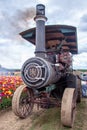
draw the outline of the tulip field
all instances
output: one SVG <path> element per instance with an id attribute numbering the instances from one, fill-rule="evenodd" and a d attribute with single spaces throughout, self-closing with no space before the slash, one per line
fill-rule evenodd
<path id="1" fill-rule="evenodd" d="M 0 110 L 5 109 L 10 106 L 11 106 L 11 103 L 14 92 L 18 86 L 19 87 L 22 83 L 23 84 L 22 80 L 20 76 L 0 76 Z"/>

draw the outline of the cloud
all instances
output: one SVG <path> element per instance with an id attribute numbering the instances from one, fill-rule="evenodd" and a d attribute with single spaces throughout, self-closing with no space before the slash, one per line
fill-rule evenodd
<path id="1" fill-rule="evenodd" d="M 73 63 L 74 69 L 87 69 L 87 53 L 84 52 L 78 55 L 75 55 L 73 58 Z"/>
<path id="2" fill-rule="evenodd" d="M 81 17 L 81 21 L 85 23 L 86 22 L 87 24 L 87 14 L 85 14 Z"/>
<path id="3" fill-rule="evenodd" d="M 34 48 L 33 44 L 32 46 L 27 42 L 26 42 L 23 44 L 19 43 L 21 44 L 16 43 L 16 40 L 13 45 L 11 40 L 10 42 L 6 44 L 7 43 L 0 44 L 0 64 L 5 67 L 8 68 L 21 68 L 22 65 L 25 61 L 26 60 L 30 57 L 33 57 L 34 55 Z"/>
<path id="4" fill-rule="evenodd" d="M 84 32 L 87 32 L 87 11 L 86 14 L 82 14 L 84 15 L 80 18 L 79 29 L 80 30 Z"/>
<path id="5" fill-rule="evenodd" d="M 64 1 L 57 0 L 53 1 L 55 0 L 38 0 L 32 1 L 26 0 L 20 1 L 22 0 L 11 0 L 13 1 L 7 0 L 0 0 L 0 59 L 1 57 L 0 64 L 1 64 L 6 67 L 11 68 L 20 68 L 23 62 L 28 58 L 33 56 L 34 54 L 34 46 L 33 46 L 26 41 L 22 39 L 19 35 L 20 32 L 28 29 L 35 26 L 35 21 L 34 23 L 33 18 L 35 14 L 35 9 L 36 5 L 41 3 L 46 5 L 46 15 L 48 19 L 49 20 L 45 23 L 48 24 L 62 24 L 76 26 L 77 28 L 78 47 L 79 51 L 79 55 L 74 56 L 74 67 L 79 68 L 86 67 L 87 61 L 87 60 L 82 60 L 82 57 L 87 57 L 87 40 L 86 36 L 87 26 L 87 1 L 75 0 L 77 1 L 63 0 Z"/>
<path id="6" fill-rule="evenodd" d="M 15 35 L 19 35 L 17 34 L 27 28 L 29 28 L 29 20 L 33 19 L 33 18 L 35 15 L 35 8 L 31 7 L 27 9 L 26 8 L 23 10 L 16 10 L 15 14 L 11 16 L 7 13 L 4 14 L 2 19 L 0 21 L 0 25 L 2 25 L 1 28 L 1 36 L 10 37 L 10 38 L 14 36 Z M 3 15 L 3 12 L 2 13 Z"/>
<path id="7" fill-rule="evenodd" d="M 36 23 L 30 21 L 34 21 L 32 20 L 35 15 L 35 8 L 29 5 L 29 7 L 25 6 L 25 8 L 22 4 L 23 8 L 19 8 L 20 4 L 18 4 L 18 7 L 16 2 L 18 2 L 19 1 L 14 1 L 14 5 L 12 2 L 9 4 L 9 0 L 8 0 L 4 2 L 2 1 L 0 1 L 0 19 L 0 60 L 1 58 L 0 63 L 1 65 L 7 68 L 20 68 L 24 61 L 25 61 L 23 57 L 26 56 L 25 59 L 29 59 L 27 58 L 30 57 L 34 55 L 34 46 L 33 46 L 26 41 L 21 38 L 21 36 L 19 36 L 19 33 L 24 30 L 25 30 L 31 26 L 31 23 L 34 24 Z M 19 3 L 23 4 L 24 3 L 20 1 Z"/>

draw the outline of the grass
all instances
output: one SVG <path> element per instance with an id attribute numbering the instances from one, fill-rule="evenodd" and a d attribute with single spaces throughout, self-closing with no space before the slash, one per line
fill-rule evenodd
<path id="1" fill-rule="evenodd" d="M 6 109 L 6 108 L 10 107 L 12 103 L 12 99 L 10 98 L 6 98 L 4 96 L 0 104 L 0 110 Z"/>
<path id="2" fill-rule="evenodd" d="M 49 130 L 47 129 L 53 130 L 55 127 L 55 130 L 58 128 L 56 128 L 59 121 L 59 125 L 60 123 L 60 112 L 58 111 L 61 111 L 57 108 L 52 108 L 54 109 L 44 110 L 46 111 L 39 113 L 41 114 L 38 113 L 34 115 L 32 119 L 33 119 L 32 122 L 33 120 L 32 124 L 33 123 L 32 127 L 28 130 L 34 130 L 38 129 L 39 130 L 41 128 L 43 130 Z"/>
<path id="3" fill-rule="evenodd" d="M 28 130 L 86 130 L 84 129 L 83 129 L 84 121 L 87 120 L 86 118 L 87 118 L 85 114 L 86 107 L 87 107 L 85 102 L 84 100 L 79 104 L 77 106 L 77 110 L 76 117 L 75 121 L 74 126 L 73 128 L 69 128 L 62 126 L 61 121 L 60 112 L 60 108 L 53 108 L 45 110 L 42 112 L 42 111 L 35 113 L 32 117 L 32 125 L 30 129 Z"/>
<path id="4" fill-rule="evenodd" d="M 86 102 L 84 99 L 80 104 L 77 105 L 77 113 L 75 123 L 74 129 L 77 130 L 86 130 L 84 129 L 83 128 L 85 120 L 86 122 L 87 120 L 86 114 L 87 112 L 87 102 L 86 104 L 87 100 L 86 98 Z M 87 130 L 87 128 L 85 129 Z"/>

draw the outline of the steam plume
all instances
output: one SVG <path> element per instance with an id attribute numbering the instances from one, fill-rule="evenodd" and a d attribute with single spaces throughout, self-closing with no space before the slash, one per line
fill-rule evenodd
<path id="1" fill-rule="evenodd" d="M 32 6 L 31 8 L 29 8 L 25 10 L 17 10 L 15 16 L 13 16 L 13 19 L 11 21 L 11 25 L 14 26 L 16 32 L 17 31 L 18 32 L 19 30 L 19 32 L 25 29 L 28 29 L 29 28 L 29 24 L 30 20 L 32 20 L 35 15 L 35 10 Z M 13 22 L 13 20 L 14 20 L 14 21 Z"/>

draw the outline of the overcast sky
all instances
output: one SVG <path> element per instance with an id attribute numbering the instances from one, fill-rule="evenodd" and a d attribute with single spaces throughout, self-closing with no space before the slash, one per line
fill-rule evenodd
<path id="1" fill-rule="evenodd" d="M 66 0 L 60 1 L 62 0 L 30 0 L 32 1 L 26 0 L 0 0 L 0 63 L 3 67 L 10 68 L 21 68 L 21 67 L 25 60 L 29 58 L 30 57 L 34 56 L 34 46 L 30 44 L 26 40 L 22 39 L 19 33 L 32 27 L 35 27 L 35 23 L 33 19 L 35 15 L 35 8 L 37 4 L 44 4 L 46 7 L 46 15 L 48 19 L 49 20 L 45 23 L 48 24 L 58 24 L 71 25 L 77 27 L 78 47 L 79 54 L 74 56 L 73 57 L 73 65 L 75 69 L 87 69 L 87 0 L 82 1 L 80 0 L 73 0 L 75 1 Z"/>

